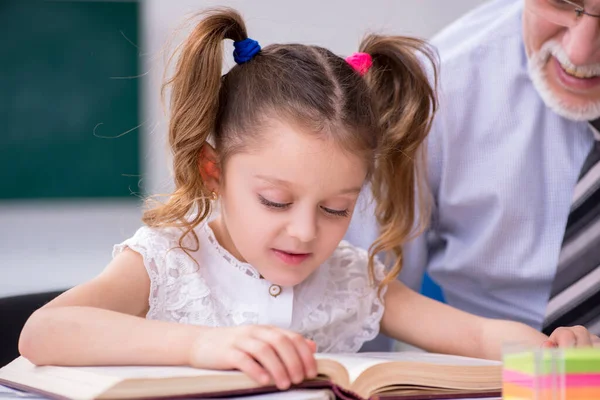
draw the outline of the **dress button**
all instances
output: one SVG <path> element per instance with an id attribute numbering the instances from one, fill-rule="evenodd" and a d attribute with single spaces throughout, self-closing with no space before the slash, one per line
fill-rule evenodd
<path id="1" fill-rule="evenodd" d="M 281 286 L 274 284 L 272 284 L 269 288 L 269 293 L 272 297 L 276 297 L 280 294 L 282 290 Z"/>

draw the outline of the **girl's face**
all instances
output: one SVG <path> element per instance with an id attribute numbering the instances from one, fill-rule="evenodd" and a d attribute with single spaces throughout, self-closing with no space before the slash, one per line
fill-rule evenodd
<path id="1" fill-rule="evenodd" d="M 211 225 L 221 245 L 239 260 L 253 265 L 266 280 L 284 286 L 293 286 L 303 281 L 331 255 L 346 233 L 358 197 L 367 175 L 367 167 L 360 157 L 343 151 L 330 142 L 303 132 L 291 125 L 272 120 L 264 131 L 260 148 L 235 154 L 228 158 L 219 185 L 220 204 L 221 214 Z"/>

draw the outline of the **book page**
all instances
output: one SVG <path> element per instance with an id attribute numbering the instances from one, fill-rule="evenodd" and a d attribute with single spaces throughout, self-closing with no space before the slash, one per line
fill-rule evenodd
<path id="1" fill-rule="evenodd" d="M 333 360 L 338 362 L 344 366 L 348 372 L 349 378 L 350 383 L 354 381 L 362 372 L 371 366 L 379 364 L 386 361 L 374 358 L 369 358 L 357 356 L 357 354 L 317 354 L 316 357 L 319 358 Z"/>
<path id="2" fill-rule="evenodd" d="M 180 366 L 131 366 L 99 367 L 95 366 L 93 367 L 69 367 L 69 370 L 75 370 L 102 376 L 115 377 L 122 379 L 167 378 L 195 377 L 210 376 L 239 376 L 243 374 L 238 371 L 209 370 Z"/>
<path id="3" fill-rule="evenodd" d="M 39 395 L 18 390 L 12 389 L 6 386 L 0 385 L 0 399 L 4 400 L 11 399 L 29 399 L 27 400 L 34 399 L 38 400 L 41 399 L 46 399 Z"/>
<path id="4" fill-rule="evenodd" d="M 73 367 L 47 366 L 37 367 L 22 356 L 0 369 L 0 378 L 22 385 L 32 387 L 46 392 L 58 394 L 66 397 L 89 398 L 95 397 L 112 387 L 128 379 L 159 379 L 197 377 L 207 376 L 214 377 L 223 377 L 244 376 L 240 371 L 227 371 L 205 370 L 190 367 L 168 366 L 126 366 L 104 367 Z"/>
<path id="5" fill-rule="evenodd" d="M 350 382 L 354 382 L 358 376 L 370 367 L 376 365 L 394 361 L 425 363 L 443 365 L 474 366 L 493 365 L 500 366 L 502 362 L 489 360 L 422 352 L 374 352 L 372 353 L 327 354 L 317 354 L 317 358 L 331 359 L 336 361 L 345 366 L 349 374 Z"/>
<path id="6" fill-rule="evenodd" d="M 376 359 L 384 361 L 401 361 L 427 363 L 442 365 L 478 366 L 489 365 L 503 365 L 500 361 L 466 357 L 461 356 L 441 354 L 422 352 L 373 352 L 371 353 L 357 353 L 352 355 L 356 357 Z"/>
<path id="7" fill-rule="evenodd" d="M 97 396 L 107 389 L 116 384 L 121 380 L 117 377 L 107 376 L 99 376 L 79 370 L 62 367 L 48 366 L 43 366 L 37 367 L 26 359 L 21 356 L 7 365 L 0 369 L 0 382 L 4 380 L 24 386 L 34 388 L 49 393 L 53 393 L 65 397 L 71 397 L 81 399 L 90 399 Z"/>

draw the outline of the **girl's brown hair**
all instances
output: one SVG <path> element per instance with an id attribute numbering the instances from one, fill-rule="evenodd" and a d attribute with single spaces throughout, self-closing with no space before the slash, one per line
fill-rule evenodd
<path id="1" fill-rule="evenodd" d="M 373 278 L 373 257 L 380 252 L 394 257 L 393 266 L 381 284 L 380 289 L 396 277 L 402 267 L 402 247 L 417 227 L 422 227 L 428 217 L 429 209 L 424 183 L 423 141 L 427 135 L 436 106 L 435 94 L 421 60 L 431 63 L 434 83 L 436 79 L 434 52 L 420 39 L 397 36 L 366 36 L 358 51 L 370 54 L 374 64 L 363 78 L 344 59 L 321 47 L 297 44 L 271 45 L 264 48 L 250 61 L 234 67 L 222 76 L 224 38 L 240 42 L 248 37 L 243 19 L 235 10 L 218 8 L 207 13 L 180 47 L 180 53 L 173 75 L 162 88 L 171 88 L 169 142 L 173 154 L 175 190 L 167 202 L 145 212 L 142 220 L 151 227 L 177 226 L 185 229 L 180 241 L 189 233 L 194 238 L 197 250 L 198 241 L 193 229 L 211 213 L 210 195 L 199 173 L 201 150 L 209 137 L 213 138 L 221 169 L 230 155 L 261 144 L 261 126 L 268 117 L 276 117 L 301 126 L 355 154 L 361 155 L 368 164 L 380 235 L 369 250 L 369 272 Z"/>

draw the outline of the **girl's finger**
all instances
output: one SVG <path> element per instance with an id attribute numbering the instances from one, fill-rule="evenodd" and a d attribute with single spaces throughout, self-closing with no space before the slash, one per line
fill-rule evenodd
<path id="1" fill-rule="evenodd" d="M 248 337 L 236 345 L 238 349 L 245 352 L 259 363 L 270 375 L 272 377 L 275 384 L 281 391 L 289 388 L 291 384 L 291 379 L 288 374 L 286 366 L 284 364 L 268 341 L 253 337 Z"/>
<path id="2" fill-rule="evenodd" d="M 576 346 L 577 342 L 577 338 L 572 330 L 568 328 L 557 328 L 552 334 L 549 339 L 555 343 L 558 347 L 567 348 Z"/>
<path id="3" fill-rule="evenodd" d="M 316 360 L 314 356 L 316 349 L 316 343 L 303 337 L 299 334 L 288 331 L 284 331 L 287 336 L 295 348 L 301 360 L 304 377 L 309 378 L 315 378 L 317 374 L 317 369 Z"/>
<path id="4" fill-rule="evenodd" d="M 233 349 L 233 353 L 231 356 L 233 367 L 239 370 L 247 375 L 252 379 L 258 383 L 262 385 L 268 385 L 271 380 L 269 373 L 252 357 L 248 354 L 238 349 Z"/>
<path id="5" fill-rule="evenodd" d="M 576 338 L 576 347 L 591 347 L 592 345 L 592 340 L 590 332 L 584 327 L 582 326 L 575 326 L 571 328 L 571 329 L 574 334 Z"/>
<path id="6" fill-rule="evenodd" d="M 304 363 L 302 357 L 302 353 L 308 352 L 308 348 L 303 337 L 294 333 L 279 329 L 272 329 L 269 331 L 265 332 L 265 340 L 269 341 L 286 367 L 292 382 L 297 384 L 303 381 L 307 375 L 305 371 Z"/>

